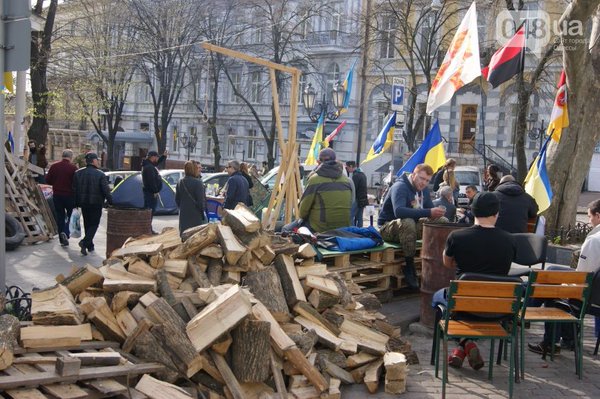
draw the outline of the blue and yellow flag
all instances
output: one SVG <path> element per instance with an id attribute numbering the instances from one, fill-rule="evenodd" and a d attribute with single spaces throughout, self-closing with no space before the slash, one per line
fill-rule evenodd
<path id="1" fill-rule="evenodd" d="M 326 113 L 322 112 L 318 120 L 318 121 L 310 148 L 305 161 L 305 165 L 316 165 L 317 163 L 318 155 L 322 147 L 323 137 L 324 122 Z"/>
<path id="2" fill-rule="evenodd" d="M 3 88 L 7 91 L 11 93 L 14 93 L 14 84 L 12 72 L 8 71 L 10 72 L 4 72 L 4 84 Z"/>
<path id="3" fill-rule="evenodd" d="M 438 121 L 436 120 L 430 131 L 421 145 L 397 173 L 397 177 L 406 172 L 412 173 L 415 167 L 420 164 L 424 163 L 432 167 L 435 172 L 438 169 L 446 163 L 446 159 Z"/>
<path id="4" fill-rule="evenodd" d="M 388 120 L 374 142 L 365 159 L 362 163 L 367 162 L 379 156 L 380 155 L 393 145 L 393 140 L 396 122 L 396 112 L 394 112 Z"/>
<path id="5" fill-rule="evenodd" d="M 532 165 L 525 180 L 524 187 L 526 192 L 534 198 L 538 206 L 538 215 L 549 208 L 552 200 L 553 194 L 546 166 L 546 159 L 547 149 L 549 142 L 554 136 L 552 133 L 546 140 L 539 155 L 537 156 Z"/>
<path id="6" fill-rule="evenodd" d="M 338 111 L 338 115 L 342 114 L 348 110 L 351 97 L 353 74 L 354 68 L 358 59 L 358 57 L 352 65 L 342 85 L 343 89 L 344 87 L 345 93 L 343 107 Z"/>

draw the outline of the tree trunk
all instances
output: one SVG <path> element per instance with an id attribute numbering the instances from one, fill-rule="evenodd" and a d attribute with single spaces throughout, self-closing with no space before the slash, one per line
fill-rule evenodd
<path id="1" fill-rule="evenodd" d="M 246 319 L 232 331 L 233 342 L 231 347 L 232 355 L 232 370 L 237 378 L 241 382 L 264 382 L 270 375 L 270 356 L 271 352 L 270 343 L 270 323 L 263 321 L 256 321 Z"/>
<path id="2" fill-rule="evenodd" d="M 515 149 L 517 161 L 517 180 L 522 183 L 527 175 L 527 163 L 525 151 L 525 135 L 527 119 L 527 114 L 529 107 L 529 98 L 531 91 L 527 89 L 523 77 L 523 73 L 517 74 L 517 80 L 518 102 L 520 106 L 518 112 L 515 133 Z"/>

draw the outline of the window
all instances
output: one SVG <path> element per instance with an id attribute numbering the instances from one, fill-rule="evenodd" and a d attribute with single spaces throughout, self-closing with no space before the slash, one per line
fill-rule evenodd
<path id="1" fill-rule="evenodd" d="M 473 153 L 476 137 L 477 115 L 477 104 L 466 104 L 461 106 L 460 148 L 460 153 Z"/>
<path id="2" fill-rule="evenodd" d="M 197 127 L 193 126 L 191 127 L 190 128 L 190 139 L 194 136 L 198 137 Z M 190 152 L 194 153 L 196 150 L 196 146 L 192 147 L 191 146 Z M 197 144 L 197 141 L 196 142 Z"/>
<path id="3" fill-rule="evenodd" d="M 207 155 L 211 155 L 212 153 L 213 148 L 212 141 L 212 137 L 208 136 L 206 140 L 206 144 L 205 153 Z"/>
<path id="4" fill-rule="evenodd" d="M 392 16 L 386 16 L 383 20 L 381 35 L 380 40 L 380 58 L 394 58 L 395 52 L 395 18 Z"/>
<path id="5" fill-rule="evenodd" d="M 248 131 L 247 146 L 247 159 L 255 159 L 256 157 L 256 149 L 257 145 L 255 137 L 256 137 L 256 129 L 249 129 Z"/>
<path id="6" fill-rule="evenodd" d="M 144 132 L 145 132 L 149 131 L 150 125 L 151 124 L 147 123 L 143 122 L 144 123 L 140 123 L 140 130 Z"/>
<path id="7" fill-rule="evenodd" d="M 240 90 L 241 82 L 241 74 L 238 72 L 232 72 L 231 75 L 233 86 L 230 93 L 230 102 L 237 103 L 241 102 L 241 99 L 235 95 L 234 89 L 233 87 L 235 87 L 238 91 Z"/>
<path id="8" fill-rule="evenodd" d="M 340 80 L 340 69 L 338 64 L 336 63 L 331 64 L 331 65 L 327 74 L 327 86 L 326 91 L 328 94 L 331 93 L 336 82 Z"/>
<path id="9" fill-rule="evenodd" d="M 299 79 L 299 101 L 298 99 L 300 106 L 302 103 L 303 93 L 307 86 L 307 78 L 305 73 L 303 71 Z"/>
<path id="10" fill-rule="evenodd" d="M 301 22 L 299 31 L 302 38 L 306 38 L 306 36 L 310 34 L 313 30 L 313 28 L 312 17 L 309 17 L 307 12 L 301 18 L 304 20 Z"/>
<path id="11" fill-rule="evenodd" d="M 253 103 L 260 103 L 261 101 L 261 72 L 259 71 L 255 71 L 251 73 L 251 86 L 250 101 Z"/>
<path id="12" fill-rule="evenodd" d="M 252 33 L 252 43 L 255 44 L 259 44 L 263 43 L 264 39 L 264 32 L 262 28 L 255 28 L 253 32 Z"/>
<path id="13" fill-rule="evenodd" d="M 231 159 L 235 159 L 236 157 L 236 140 L 235 136 L 231 136 L 233 137 L 228 137 L 227 142 L 227 156 Z"/>

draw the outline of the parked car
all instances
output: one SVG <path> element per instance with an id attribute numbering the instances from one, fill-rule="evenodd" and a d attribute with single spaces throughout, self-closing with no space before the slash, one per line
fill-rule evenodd
<path id="1" fill-rule="evenodd" d="M 276 166 L 272 169 L 260 179 L 261 183 L 268 188 L 272 190 L 275 184 L 276 177 L 279 170 L 279 166 Z M 301 176 L 302 183 L 304 183 L 309 174 L 316 168 L 316 165 L 311 165 L 309 166 L 302 164 L 304 171 L 304 176 Z M 285 179 L 285 176 L 282 176 L 282 179 Z"/>
<path id="2" fill-rule="evenodd" d="M 202 178 L 203 184 L 204 182 L 205 187 L 213 187 L 214 184 L 218 184 L 218 191 L 220 191 L 225 185 L 229 177 L 228 173 L 224 172 L 220 172 L 218 173 L 203 173 Z"/>
<path id="3" fill-rule="evenodd" d="M 128 177 L 132 175 L 134 175 L 140 173 L 139 171 L 134 171 L 128 170 L 130 171 L 113 171 L 105 172 L 106 177 L 107 176 L 109 184 L 109 188 L 112 190 L 119 182 Z"/>
<path id="4" fill-rule="evenodd" d="M 185 175 L 184 170 L 182 169 L 164 169 L 159 171 L 160 174 L 163 179 L 171 186 L 175 189 L 179 180 L 181 180 Z"/>
<path id="5" fill-rule="evenodd" d="M 483 183 L 482 172 L 478 167 L 474 166 L 456 166 L 455 171 L 455 175 L 456 179 L 460 184 L 460 188 L 458 200 L 458 205 L 467 205 L 469 201 L 466 195 L 466 187 L 469 185 L 475 185 L 480 193 L 483 189 Z"/>

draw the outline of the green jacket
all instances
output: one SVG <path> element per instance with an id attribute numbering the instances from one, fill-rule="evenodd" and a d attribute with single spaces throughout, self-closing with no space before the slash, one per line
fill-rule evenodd
<path id="1" fill-rule="evenodd" d="M 321 232 L 339 228 L 349 226 L 352 200 L 352 186 L 349 179 L 342 172 L 343 170 L 342 165 L 334 161 L 331 161 L 321 164 L 313 175 L 309 178 L 299 205 L 300 218 L 307 220 L 313 231 L 317 232 Z"/>

